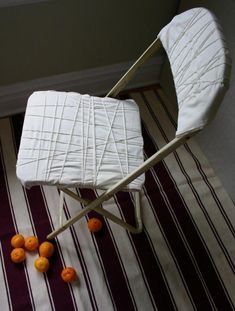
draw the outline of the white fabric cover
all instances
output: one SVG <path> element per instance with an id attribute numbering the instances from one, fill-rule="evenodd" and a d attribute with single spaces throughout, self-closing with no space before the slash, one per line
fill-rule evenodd
<path id="1" fill-rule="evenodd" d="M 76 186 L 103 189 L 107 189 L 143 163 L 143 140 L 141 132 L 141 125 L 138 106 L 133 100 L 120 100 L 109 98 L 102 98 L 70 92 L 40 91 L 32 94 L 28 100 L 17 163 L 17 176 L 25 186 L 29 187 L 36 184 L 57 185 L 64 187 Z M 140 190 L 144 182 L 144 175 L 142 175 L 125 188 L 129 190 Z"/>
<path id="2" fill-rule="evenodd" d="M 174 17 L 172 21 L 162 29 L 158 36 L 168 56 L 174 80 L 178 103 L 179 112 L 178 113 L 178 124 L 176 136 L 184 135 L 201 129 L 213 119 L 221 102 L 228 85 L 230 74 L 230 63 L 231 63 L 220 27 L 212 13 L 204 8 L 195 8 Z"/>

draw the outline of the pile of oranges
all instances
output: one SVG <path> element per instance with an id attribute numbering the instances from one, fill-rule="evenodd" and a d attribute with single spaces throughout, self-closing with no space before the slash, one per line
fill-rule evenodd
<path id="1" fill-rule="evenodd" d="M 40 244 L 38 238 L 35 236 L 30 236 L 25 238 L 22 234 L 19 233 L 14 235 L 11 239 L 11 246 L 14 248 L 11 252 L 11 260 L 15 263 L 20 263 L 26 261 L 26 251 L 34 252 L 38 249 L 39 257 L 34 261 L 34 265 L 36 269 L 40 272 L 45 272 L 49 269 L 50 265 L 49 259 L 53 255 L 54 251 L 54 246 L 51 242 L 45 241 Z M 63 281 L 68 283 L 73 282 L 77 279 L 77 274 L 74 268 L 70 267 L 65 267 L 61 273 L 61 277 Z M 95 233 L 101 230 L 103 226 L 101 220 L 97 218 L 90 218 L 87 224 L 88 228 L 91 233 Z"/>
<path id="2" fill-rule="evenodd" d="M 36 269 L 40 272 L 46 272 L 49 268 L 50 264 L 48 258 L 52 256 L 54 252 L 54 246 L 51 242 L 45 241 L 40 244 L 36 236 L 30 236 L 26 238 L 21 234 L 17 234 L 12 237 L 11 241 L 11 245 L 13 249 L 11 252 L 11 260 L 15 263 L 20 263 L 26 260 L 26 250 L 32 252 L 38 249 L 39 253 L 39 257 L 34 261 L 34 265 Z M 77 275 L 75 269 L 71 267 L 65 267 L 61 273 L 61 278 L 66 282 L 72 282 L 77 279 Z"/>

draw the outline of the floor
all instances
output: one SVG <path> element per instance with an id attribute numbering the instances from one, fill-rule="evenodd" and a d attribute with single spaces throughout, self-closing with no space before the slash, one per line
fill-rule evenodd
<path id="1" fill-rule="evenodd" d="M 46 310 L 106 310 L 144 310 L 180 310 L 235 310 L 235 229 L 235 210 L 232 202 L 195 141 L 190 141 L 146 173 L 146 180 L 142 193 L 144 229 L 140 235 L 132 235 L 113 223 L 103 219 L 103 230 L 96 234 L 91 234 L 86 226 L 87 219 L 96 215 L 92 212 L 58 237 L 55 242 L 56 252 L 50 260 L 50 269 L 44 274 L 37 272 L 34 267 L 34 260 L 39 256 L 37 252 L 27 253 L 26 263 L 16 265 L 10 261 L 10 238 L 16 232 L 20 232 L 26 236 L 37 235 L 41 243 L 52 229 L 58 226 L 58 215 L 59 195 L 56 188 L 47 186 L 24 189 L 15 176 L 15 166 L 23 122 L 23 115 L 16 115 L 0 120 L 0 255 L 1 259 L 0 276 L 0 298 L 2 310 Z M 145 159 L 150 156 L 175 136 L 175 112 L 171 110 L 168 100 L 158 86 L 129 91 L 126 95 L 134 99 L 139 105 L 142 118 L 142 128 L 145 145 Z M 133 198 L 126 192 L 120 192 L 103 206 L 131 223 L 133 223 Z M 68 285 L 61 280 L 60 273 L 64 266 L 73 266 L 79 275 L 79 281 Z M 66 219 L 75 214 L 82 206 L 67 196 L 64 203 L 64 215 Z M 87 189 L 73 189 L 85 197 L 94 198 L 100 193 Z"/>

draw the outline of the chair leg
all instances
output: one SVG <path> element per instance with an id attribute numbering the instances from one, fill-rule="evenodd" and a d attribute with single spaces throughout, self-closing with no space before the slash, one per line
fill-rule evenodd
<path id="1" fill-rule="evenodd" d="M 157 39 L 153 41 L 153 42 L 144 52 L 137 60 L 132 66 L 121 78 L 110 91 L 106 96 L 107 97 L 114 97 L 122 90 L 135 74 L 138 69 L 145 64 L 146 61 L 155 53 L 160 49 L 162 45 L 159 39 L 157 37 Z"/>
<path id="2" fill-rule="evenodd" d="M 59 211 L 59 226 L 61 227 L 63 224 L 63 212 L 64 196 L 64 192 L 60 190 L 60 196 Z"/>
<path id="3" fill-rule="evenodd" d="M 134 203 L 135 213 L 136 227 L 138 231 L 138 232 L 142 232 L 143 228 L 142 215 L 142 210 L 141 193 L 139 192 L 134 192 L 134 196 L 135 204 Z"/>
<path id="4" fill-rule="evenodd" d="M 104 195 L 99 197 L 95 200 L 91 202 L 78 213 L 73 217 L 65 222 L 64 224 L 60 223 L 60 227 L 52 232 L 47 236 L 47 239 L 50 240 L 54 238 L 59 234 L 65 230 L 70 226 L 87 214 L 89 211 L 93 210 L 105 217 L 109 219 L 118 224 L 132 233 L 136 234 L 141 232 L 142 230 L 141 207 L 141 203 L 140 192 L 136 192 L 134 193 L 135 203 L 135 211 L 136 227 L 133 226 L 127 223 L 113 214 L 109 212 L 102 207 L 99 206 L 108 199 Z M 60 194 L 60 213 L 62 216 L 63 205 L 62 194 Z M 80 202 L 81 198 L 73 196 L 72 197 L 78 201 Z"/>
<path id="5" fill-rule="evenodd" d="M 141 200 L 141 196 L 140 192 L 134 192 L 134 206 L 135 218 L 136 226 L 133 226 L 124 221 L 101 207 L 98 207 L 94 208 L 95 211 L 105 217 L 109 219 L 117 224 L 121 226 L 132 233 L 135 234 L 141 233 L 143 228 L 142 219 L 142 211 Z"/>
<path id="6" fill-rule="evenodd" d="M 63 225 L 63 211 L 64 199 L 64 195 L 65 193 L 74 198 L 86 206 L 91 201 L 87 200 L 86 200 L 77 196 L 75 193 L 68 189 L 62 188 L 60 189 L 59 187 L 60 194 L 59 211 L 59 226 L 62 227 Z"/>
<path id="7" fill-rule="evenodd" d="M 65 230 L 73 224 L 88 212 L 92 210 L 98 211 L 102 214 L 107 217 L 111 215 L 114 220 L 121 225 L 125 222 L 123 221 L 107 211 L 99 207 L 102 203 L 110 198 L 116 193 L 124 188 L 128 184 L 136 178 L 142 174 L 154 165 L 159 162 L 169 154 L 177 148 L 183 144 L 191 137 L 196 134 L 195 132 L 189 135 L 175 138 L 148 159 L 140 166 L 132 172 L 103 193 L 103 194 L 93 201 L 88 203 L 85 208 L 76 215 L 71 219 L 67 220 L 61 227 L 55 230 L 47 236 L 48 239 L 52 239 Z M 137 233 L 141 231 L 141 225 L 139 222 L 139 227 L 136 228 L 130 225 L 126 224 L 124 225 L 129 228 L 128 230 L 134 233 Z M 136 212 L 137 222 L 140 218 L 140 213 L 141 209 L 137 207 Z M 136 200 L 138 207 L 138 196 Z M 81 201 L 81 198 L 79 198 L 78 201 Z M 76 199 L 75 196 L 70 195 L 73 197 Z M 106 215 L 103 214 L 106 213 Z"/>

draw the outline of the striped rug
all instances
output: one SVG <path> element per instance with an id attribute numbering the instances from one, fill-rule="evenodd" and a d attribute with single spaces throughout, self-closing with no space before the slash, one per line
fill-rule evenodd
<path id="1" fill-rule="evenodd" d="M 85 217 L 63 233 L 55 241 L 56 252 L 50 261 L 50 269 L 45 275 L 36 271 L 33 264 L 38 253 L 27 253 L 27 261 L 23 264 L 13 264 L 10 259 L 10 238 L 18 231 L 26 236 L 37 235 L 42 242 L 48 233 L 58 225 L 58 191 L 53 187 L 34 187 L 29 190 L 23 188 L 15 175 L 16 156 L 19 145 L 24 115 L 17 115 L 10 118 L 0 119 L 0 306 L 3 311 L 11 310 L 24 311 L 77 310 L 124 311 L 141 310 L 145 311 L 158 310 L 162 311 L 173 310 L 185 311 L 196 310 L 235 310 L 235 207 L 195 142 L 191 141 L 166 158 L 165 160 L 148 171 L 142 197 L 143 205 L 144 231 L 138 235 L 130 234 L 112 222 L 103 220 L 104 228 L 99 234 L 90 234 L 87 229 Z M 152 87 L 129 92 L 128 96 L 136 100 L 140 107 L 143 123 L 143 133 L 145 144 L 145 158 L 149 157 L 174 137 L 176 125 L 174 112 L 160 88 Z M 133 198 L 127 193 L 119 193 L 104 206 L 120 217 L 133 223 Z M 78 271 L 79 281 L 70 285 L 65 284 L 59 276 L 63 266 L 72 266 Z M 83 207 L 67 196 L 64 205 L 64 219 L 69 218 Z M 91 190 L 75 189 L 86 198 L 95 198 L 99 193 Z M 93 212 L 88 217 L 95 216 Z"/>

